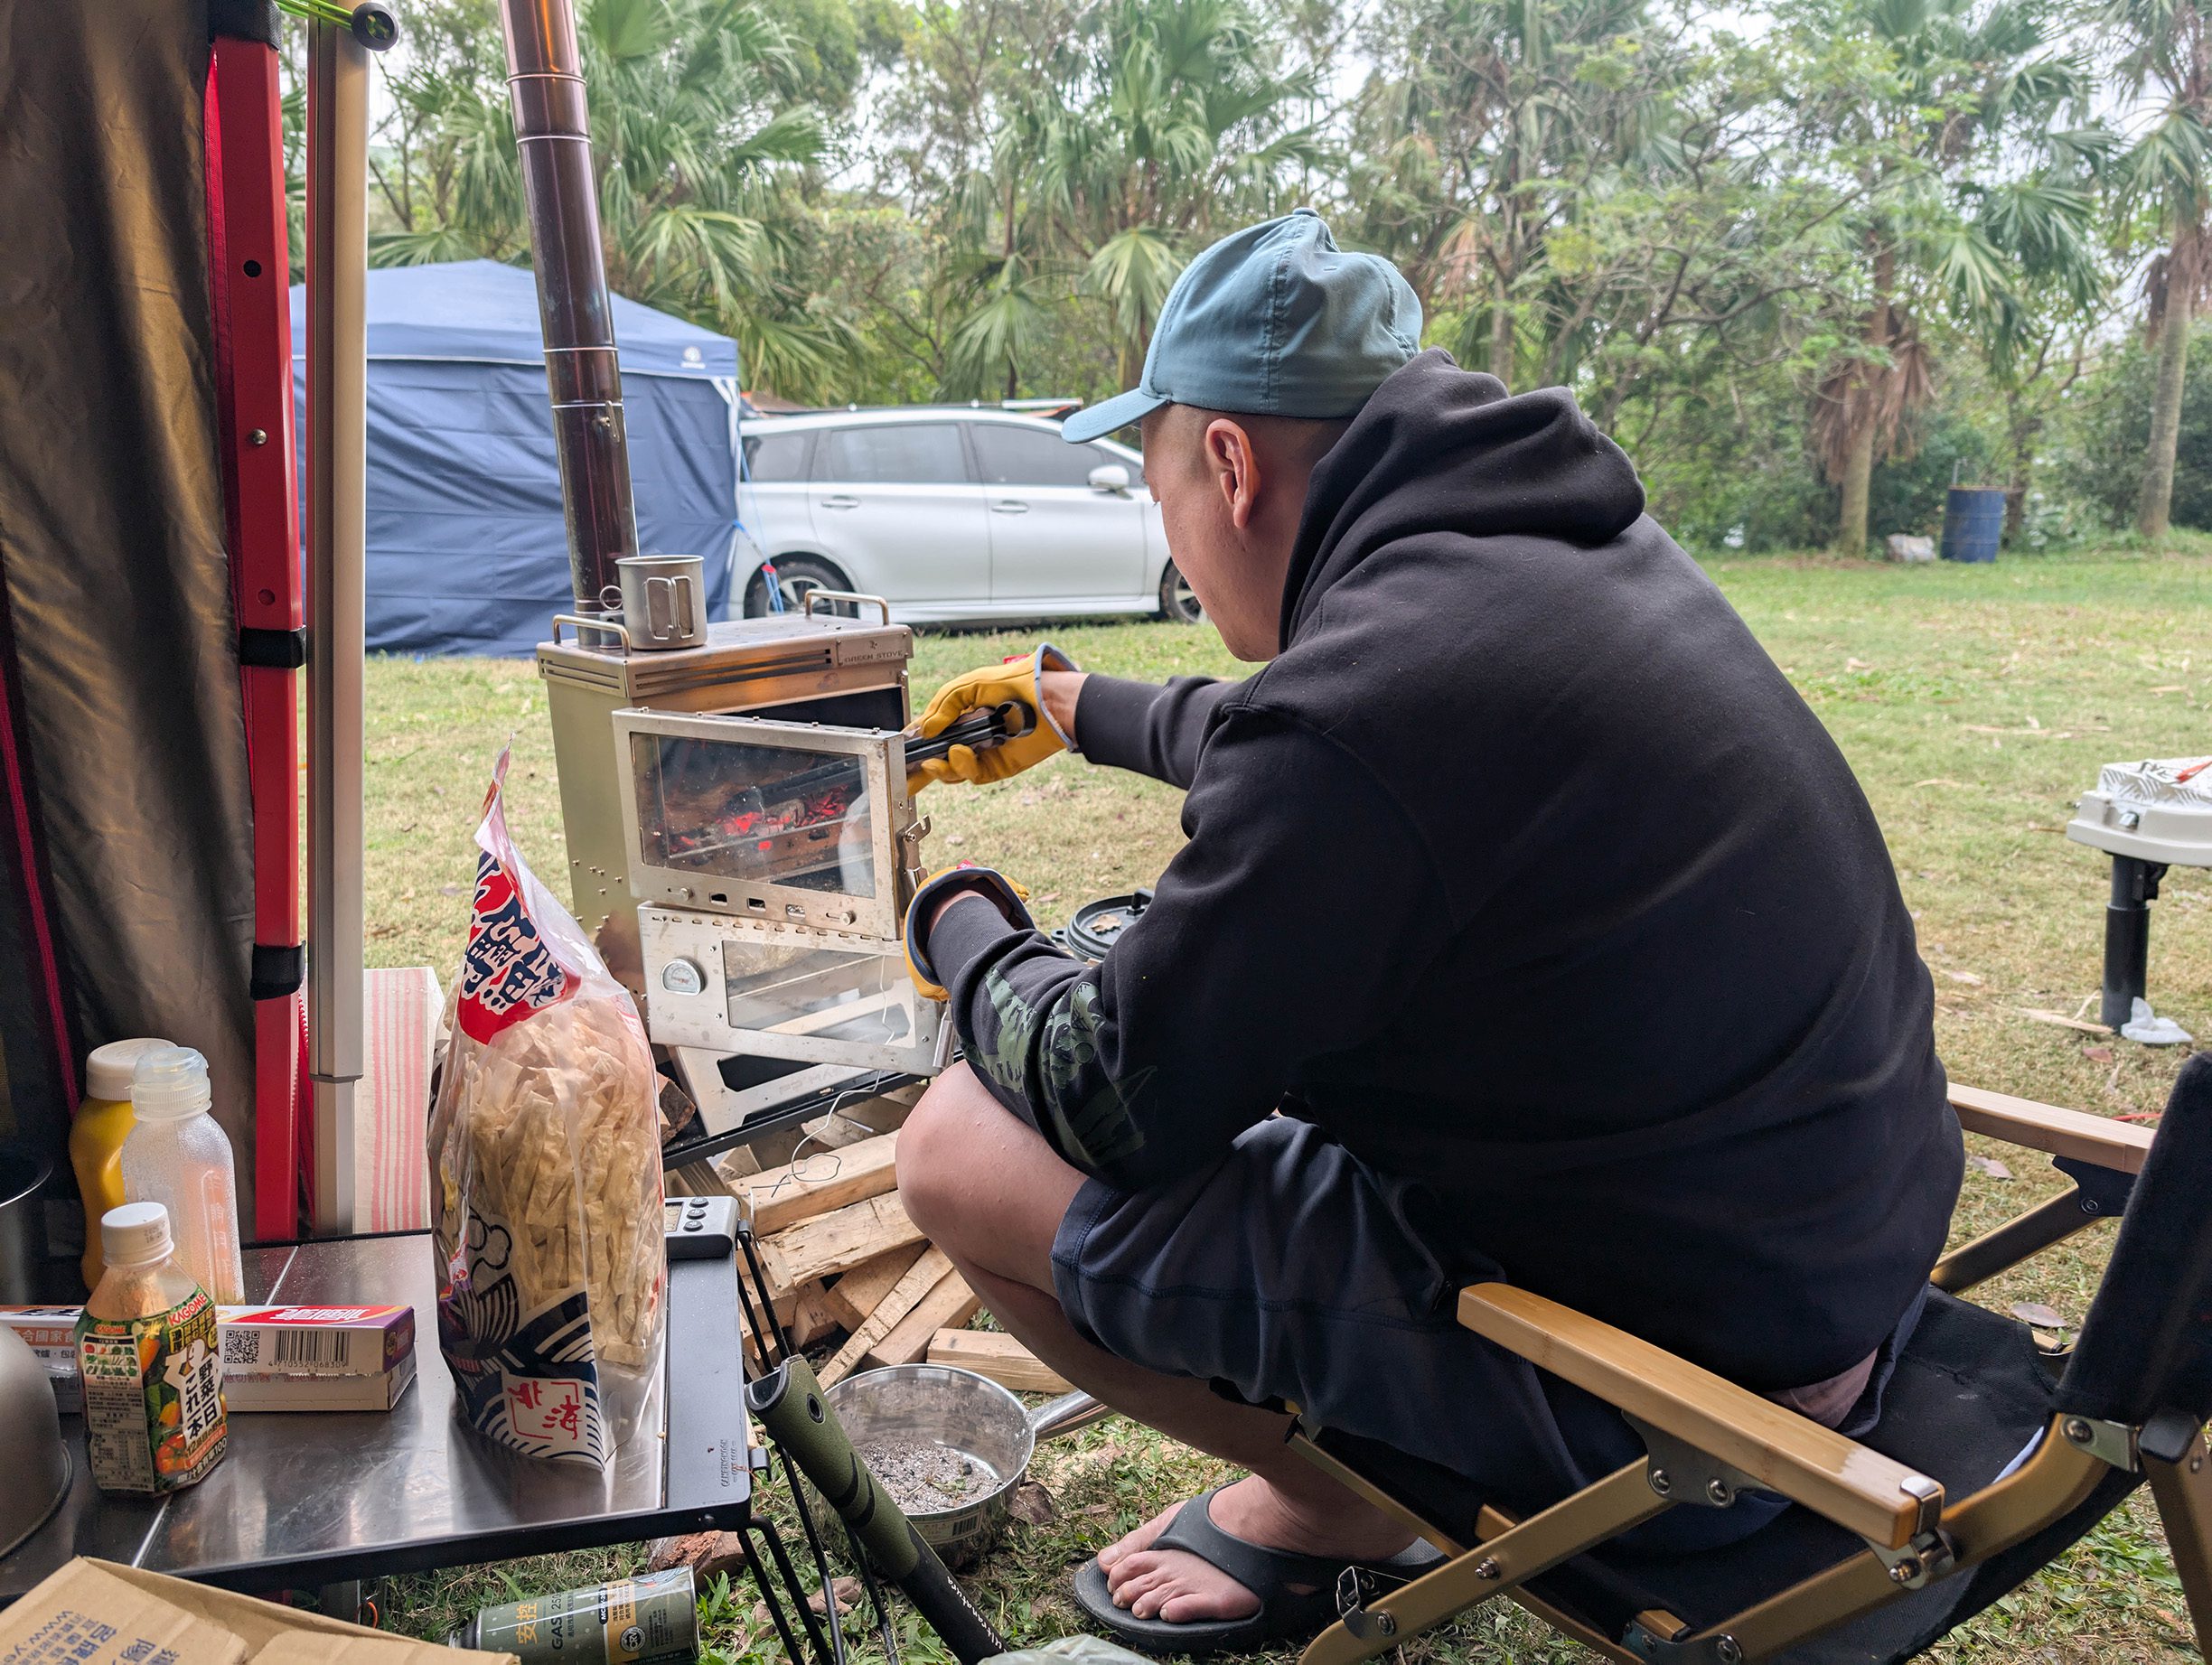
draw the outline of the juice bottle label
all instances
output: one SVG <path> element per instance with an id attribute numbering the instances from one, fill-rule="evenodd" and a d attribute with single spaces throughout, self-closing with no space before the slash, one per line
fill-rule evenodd
<path id="1" fill-rule="evenodd" d="M 89 1451 L 94 1479 L 105 1491 L 164 1493 L 197 1483 L 212 1468 L 227 1448 L 227 1422 L 221 1394 L 216 1309 L 203 1291 L 195 1290 L 189 1300 L 165 1312 L 136 1319 L 80 1318 L 78 1343 Z"/>

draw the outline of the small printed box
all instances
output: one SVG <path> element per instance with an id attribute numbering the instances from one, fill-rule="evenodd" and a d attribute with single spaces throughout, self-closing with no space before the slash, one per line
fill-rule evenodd
<path id="1" fill-rule="evenodd" d="M 416 1321 L 411 1305 L 363 1306 L 235 1305 L 217 1309 L 227 1397 L 234 1409 L 390 1408 L 411 1380 Z M 0 1306 L 0 1322 L 23 1338 L 42 1362 L 63 1413 L 81 1411 L 82 1397 L 76 1354 L 75 1326 L 81 1308 L 74 1305 Z M 313 1392 L 279 1391 L 275 1384 L 313 1379 L 357 1381 L 364 1385 L 353 1390 L 328 1389 L 320 1400 Z M 235 1380 L 245 1383 L 242 1405 L 228 1386 Z"/>
<path id="2" fill-rule="evenodd" d="M 389 1370 L 371 1375 L 307 1375 L 240 1371 L 232 1367 L 225 1369 L 222 1389 L 228 1410 L 232 1413 L 304 1411 L 389 1411 L 394 1408 L 416 1377 L 417 1361 L 411 1351 Z"/>
<path id="3" fill-rule="evenodd" d="M 275 1305 L 260 1307 L 227 1306 L 220 1309 L 222 1360 L 226 1371 L 288 1376 L 362 1377 L 385 1375 L 413 1352 L 414 1309 L 409 1305 L 341 1306 Z"/>

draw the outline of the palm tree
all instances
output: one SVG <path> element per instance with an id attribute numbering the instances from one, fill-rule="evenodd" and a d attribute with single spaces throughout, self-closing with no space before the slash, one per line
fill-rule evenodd
<path id="1" fill-rule="evenodd" d="M 1137 379 L 1160 305 L 1189 256 L 1213 238 L 1285 204 L 1280 199 L 1298 170 L 1320 160 L 1315 130 L 1296 118 L 1317 90 L 1311 69 L 1269 70 L 1285 49 L 1280 37 L 1242 0 L 1101 0 L 1087 32 L 1087 50 L 1074 87 L 1040 89 L 1039 100 L 1013 118 L 1036 136 L 1041 204 L 1059 242 L 1082 267 L 1076 290 L 1104 304 L 1124 386 Z"/>
<path id="2" fill-rule="evenodd" d="M 1999 189 L 1990 214 L 2000 227 L 2001 246 L 2029 251 L 2019 262 L 2021 283 L 1997 305 L 1981 311 L 1982 335 L 1990 383 L 2002 407 L 2008 471 L 2007 538 L 2020 530 L 2044 429 L 2090 363 L 2092 346 L 2112 320 L 2117 276 L 2082 234 L 2087 209 L 2066 202 L 2067 185 L 2030 180 Z M 2114 136 L 2099 128 L 2067 137 L 2079 143 L 2081 173 L 2100 177 L 2110 172 Z M 2048 249 L 2042 246 L 2046 236 L 2060 239 Z"/>
<path id="3" fill-rule="evenodd" d="M 737 338 L 751 378 L 791 393 L 829 388 L 850 361 L 851 323 L 813 304 L 789 268 L 797 229 L 793 190 L 802 171 L 824 158 L 826 137 L 812 110 L 781 98 L 777 78 L 789 68 L 790 46 L 762 0 L 585 0 L 577 17 L 588 91 L 605 264 L 611 287 L 625 295 L 727 330 Z M 505 89 L 479 61 L 457 66 L 436 61 L 410 66 L 390 78 L 394 105 L 436 138 L 411 157 L 396 157 L 383 193 L 394 225 L 371 236 L 370 260 L 390 266 L 466 257 L 521 258 L 528 251 L 527 223 Z"/>
<path id="4" fill-rule="evenodd" d="M 2136 527 L 2145 537 L 2162 537 L 2169 526 L 2189 339 L 2194 316 L 2212 276 L 2212 32 L 2194 0 L 2113 0 L 2105 19 L 2130 43 L 2118 66 L 2121 88 L 2133 98 L 2156 89 L 2152 120 L 2121 163 L 2124 197 L 2154 215 L 2165 248 L 2148 272 L 2149 334 L 2159 344 L 2150 438 L 2137 509 Z"/>
<path id="5" fill-rule="evenodd" d="M 1850 45 L 1871 45 L 1879 55 L 1873 74 L 1845 78 L 1813 116 L 1814 137 L 1851 165 L 1865 207 L 1848 225 L 1861 255 L 1852 340 L 1834 354 L 1817 390 L 1811 433 L 1823 467 L 1842 495 L 1832 547 L 1855 557 L 1865 550 L 1871 469 L 1879 456 L 1902 454 L 1911 444 L 1911 418 L 1934 398 L 1935 372 L 1926 314 L 1942 310 L 2002 353 L 2016 343 L 2028 280 L 2043 277 L 2079 287 L 2095 284 L 2095 260 L 2085 233 L 2094 203 L 2081 176 L 2099 150 L 2095 130 L 2061 126 L 2060 118 L 2085 103 L 2086 79 L 2072 59 L 2046 50 L 2045 20 L 2035 0 L 1846 0 L 1837 13 L 1814 22 Z M 1982 182 L 2010 170 L 2012 177 L 1995 188 Z"/>
<path id="6" fill-rule="evenodd" d="M 1040 205 L 1031 160 L 1044 141 L 1037 119 L 1038 102 L 1016 98 L 991 140 L 986 163 L 968 172 L 952 192 L 945 222 L 949 246 L 939 284 L 957 320 L 947 341 L 942 390 L 948 398 L 970 398 L 1002 389 L 1005 398 L 1018 396 L 1023 368 L 1037 352 L 1051 326 L 1053 311 L 1068 292 L 1067 272 L 1051 250 L 1052 225 Z"/>

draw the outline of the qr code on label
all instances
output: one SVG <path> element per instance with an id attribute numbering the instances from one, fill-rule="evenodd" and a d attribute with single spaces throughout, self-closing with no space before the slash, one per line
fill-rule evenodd
<path id="1" fill-rule="evenodd" d="M 249 1330 L 225 1330 L 222 1338 L 222 1360 L 226 1365 L 252 1365 L 259 1362 L 259 1333 Z"/>

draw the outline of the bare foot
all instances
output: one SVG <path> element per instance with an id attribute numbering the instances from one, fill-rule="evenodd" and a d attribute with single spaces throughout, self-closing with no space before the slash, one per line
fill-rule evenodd
<path id="1" fill-rule="evenodd" d="M 1138 1618 L 1178 1623 L 1244 1618 L 1260 1612 L 1260 1598 L 1219 1569 L 1187 1551 L 1148 1548 L 1182 1506 L 1170 1507 L 1098 1555 L 1113 1602 Z M 1390 1518 L 1364 1505 L 1320 1515 L 1296 1503 L 1256 1474 L 1223 1489 L 1213 1500 L 1208 1517 L 1222 1530 L 1247 1541 L 1292 1552 L 1369 1561 L 1387 1558 L 1409 1548 L 1413 1537 Z"/>

